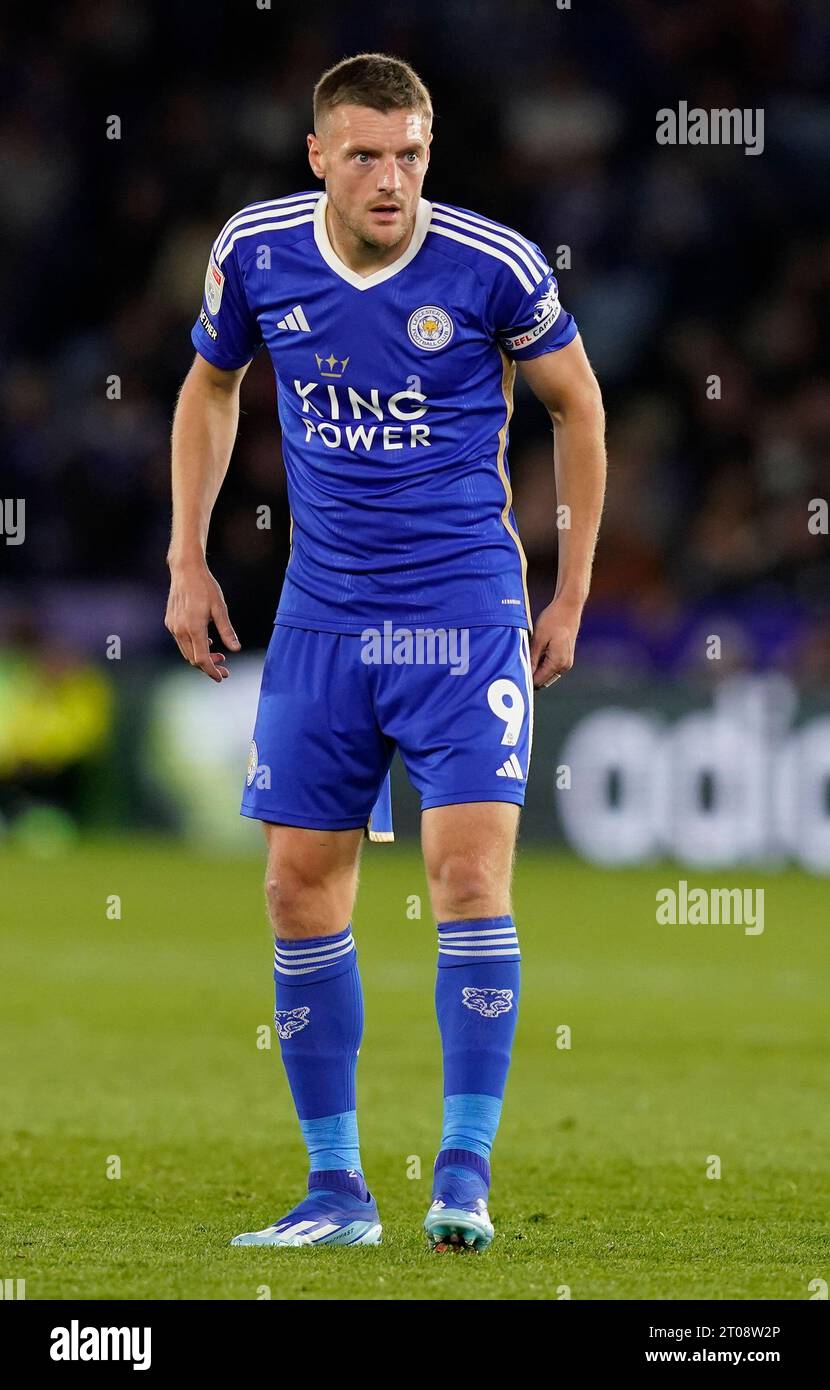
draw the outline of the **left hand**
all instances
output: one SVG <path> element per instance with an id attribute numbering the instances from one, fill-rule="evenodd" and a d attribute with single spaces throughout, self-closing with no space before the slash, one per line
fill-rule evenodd
<path id="1" fill-rule="evenodd" d="M 539 616 L 535 626 L 530 646 L 531 663 L 534 687 L 538 689 L 551 684 L 563 673 L 571 669 L 574 658 L 574 649 L 582 613 L 560 600 L 554 600 Z"/>

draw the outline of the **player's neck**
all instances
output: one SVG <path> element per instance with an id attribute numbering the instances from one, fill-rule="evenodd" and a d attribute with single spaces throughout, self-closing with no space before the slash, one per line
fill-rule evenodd
<path id="1" fill-rule="evenodd" d="M 344 224 L 328 200 L 325 209 L 325 224 L 329 242 L 335 254 L 348 269 L 361 276 L 367 276 L 394 263 L 406 252 L 414 234 L 414 221 L 406 236 L 393 246 L 386 248 L 374 247 L 363 241 Z"/>

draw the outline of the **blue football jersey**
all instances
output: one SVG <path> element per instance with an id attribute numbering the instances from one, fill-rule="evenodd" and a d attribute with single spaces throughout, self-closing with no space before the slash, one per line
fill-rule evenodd
<path id="1" fill-rule="evenodd" d="M 281 623 L 325 631 L 355 632 L 390 621 L 416 626 L 530 625 L 523 553 L 513 513 L 507 454 L 515 362 L 562 348 L 577 335 L 575 320 L 559 305 L 557 281 L 539 248 L 515 231 L 470 211 L 421 199 L 411 242 L 398 260 L 364 278 L 337 257 L 325 228 L 326 194 L 313 191 L 250 205 L 228 220 L 210 252 L 202 310 L 191 336 L 198 353 L 220 369 L 239 369 L 265 344 L 274 364 L 292 528 L 290 554 L 276 620 Z"/>

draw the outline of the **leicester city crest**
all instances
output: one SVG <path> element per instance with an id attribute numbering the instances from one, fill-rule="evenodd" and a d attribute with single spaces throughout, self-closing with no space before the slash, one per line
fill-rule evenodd
<path id="1" fill-rule="evenodd" d="M 418 309 L 410 315 L 408 322 L 408 335 L 414 345 L 424 350 L 431 351 L 439 349 L 447 345 L 452 338 L 454 331 L 453 321 L 446 311 L 436 306 L 425 306 Z"/>
<path id="2" fill-rule="evenodd" d="M 253 784 L 256 774 L 258 766 L 258 751 L 256 742 L 252 740 L 250 746 L 247 768 L 246 782 L 249 787 Z"/>

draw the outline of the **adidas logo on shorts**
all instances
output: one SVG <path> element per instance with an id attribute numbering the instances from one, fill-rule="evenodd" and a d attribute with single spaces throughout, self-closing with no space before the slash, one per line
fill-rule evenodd
<path id="1" fill-rule="evenodd" d="M 524 780 L 524 775 L 515 753 L 512 754 L 497 771 L 496 775 L 502 777 L 511 778 L 515 780 Z"/>

